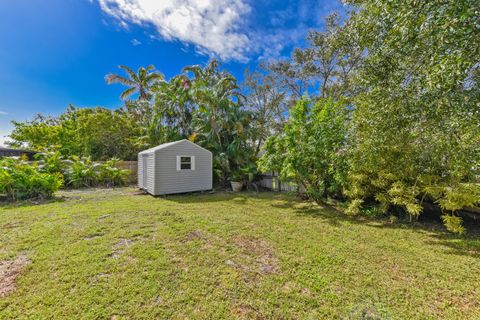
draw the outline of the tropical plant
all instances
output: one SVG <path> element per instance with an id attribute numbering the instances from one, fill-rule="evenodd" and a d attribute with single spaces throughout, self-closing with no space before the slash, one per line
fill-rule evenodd
<path id="1" fill-rule="evenodd" d="M 154 124 L 158 126 L 162 126 L 176 129 L 174 134 L 179 137 L 188 137 L 193 134 L 193 129 L 191 123 L 193 117 L 193 113 L 197 106 L 190 93 L 191 82 L 185 74 L 181 74 L 173 77 L 167 82 L 162 82 L 157 84 L 154 89 L 155 96 L 154 115 L 155 119 Z"/>
<path id="2" fill-rule="evenodd" d="M 220 182 L 226 182 L 230 173 L 252 161 L 254 154 L 253 145 L 249 143 L 253 113 L 242 108 L 241 103 L 244 98 L 235 78 L 227 72 L 219 70 L 218 62 L 214 60 L 204 67 L 198 66 L 191 66 L 184 69 L 187 73 L 192 74 L 191 85 L 189 90 L 193 100 L 198 107 L 195 109 L 192 122 L 197 142 L 210 150 L 214 153 L 214 169 Z"/>
<path id="3" fill-rule="evenodd" d="M 130 68 L 121 64 L 119 68 L 124 70 L 127 74 L 127 77 L 116 74 L 111 73 L 106 75 L 105 79 L 108 84 L 119 83 L 129 87 L 129 88 L 122 92 L 120 96 L 121 99 L 124 100 L 128 99 L 132 94 L 138 93 L 141 100 L 149 100 L 151 96 L 150 90 L 153 84 L 164 79 L 163 75 L 157 71 L 152 71 L 156 68 L 152 65 L 145 67 L 139 67 L 136 73 Z"/>
<path id="4" fill-rule="evenodd" d="M 63 173 L 65 177 L 66 187 L 78 188 L 102 186 L 109 187 L 122 186 L 127 184 L 130 172 L 129 170 L 118 168 L 118 159 L 114 158 L 108 160 L 102 163 L 90 161 L 92 160 L 87 157 L 82 157 L 72 156 L 71 159 L 65 160 L 67 164 L 65 171 Z"/>
<path id="5" fill-rule="evenodd" d="M 69 187 L 76 188 L 91 187 L 95 185 L 97 180 L 96 172 L 96 168 L 101 165 L 93 162 L 89 157 L 83 157 L 73 156 L 68 160 L 66 161 L 68 165 L 64 173 L 66 185 Z"/>
<path id="6" fill-rule="evenodd" d="M 38 168 L 41 172 L 52 173 L 62 173 L 65 169 L 66 165 L 65 158 L 59 151 L 54 151 L 50 152 L 38 153 L 34 156 L 37 161 Z"/>
<path id="7" fill-rule="evenodd" d="M 64 113 L 57 117 L 45 117 L 40 115 L 30 122 L 14 123 L 15 127 L 10 137 L 15 145 L 24 145 L 38 151 L 58 151 L 62 157 L 76 156 L 80 159 L 103 160 L 115 157 L 125 160 L 135 159 L 139 150 L 166 142 L 183 138 L 188 138 L 211 150 L 214 155 L 214 169 L 216 180 L 226 184 L 230 172 L 255 162 L 259 146 L 266 137 L 267 131 L 260 129 L 268 115 L 262 111 L 243 107 L 244 98 L 235 78 L 227 72 L 220 69 L 217 61 L 213 60 L 205 66 L 191 66 L 184 69 L 182 74 L 173 77 L 167 82 L 155 72 L 151 72 L 154 67 L 142 68 L 135 75 L 131 69 L 123 67 L 131 78 L 126 78 L 116 75 L 107 75 L 108 82 L 119 82 L 131 87 L 124 92 L 124 97 L 138 90 L 140 100 L 128 101 L 122 109 L 113 111 L 103 108 L 88 108 L 80 109 L 70 106 Z M 74 174 L 71 169 L 67 176 L 67 185 L 83 183 L 81 178 L 71 178 Z M 80 169 L 75 175 L 80 175 Z"/>
<path id="8" fill-rule="evenodd" d="M 38 168 L 36 164 L 30 164 L 20 159 L 6 158 L 1 160 L 0 161 L 0 194 L 4 196 L 7 200 L 19 200 L 41 198 L 51 198 L 55 192 L 61 188 L 63 181 L 61 174 L 57 173 L 51 173 L 41 172 Z"/>
<path id="9" fill-rule="evenodd" d="M 309 196 L 319 202 L 329 196 L 340 198 L 343 196 L 343 190 L 345 186 L 347 150 L 348 121 L 350 112 L 345 104 L 328 99 L 322 99 L 315 103 L 305 98 L 297 103 L 295 107 L 291 109 L 290 117 L 285 126 L 284 133 L 280 135 L 270 137 L 265 144 L 264 153 L 259 161 L 259 167 L 261 171 L 278 171 L 281 179 L 285 181 L 294 181 L 304 186 Z"/>
<path id="10" fill-rule="evenodd" d="M 129 170 L 118 168 L 119 159 L 113 158 L 109 160 L 96 167 L 97 169 L 96 173 L 97 177 L 96 179 L 99 184 L 104 186 L 109 187 L 123 186 L 127 184 L 130 172 Z"/>
<path id="11" fill-rule="evenodd" d="M 220 70 L 217 60 L 212 60 L 205 66 L 195 65 L 184 68 L 183 73 L 174 77 L 170 81 L 158 83 L 153 88 L 155 99 L 151 120 L 148 126 L 148 134 L 151 142 L 160 143 L 182 138 L 188 138 L 212 151 L 214 156 L 213 162 L 216 180 L 223 183 L 227 183 L 230 172 L 255 161 L 255 153 L 253 149 L 251 130 L 254 118 L 254 113 L 242 107 L 243 98 L 236 80 L 232 75 L 225 71 Z"/>

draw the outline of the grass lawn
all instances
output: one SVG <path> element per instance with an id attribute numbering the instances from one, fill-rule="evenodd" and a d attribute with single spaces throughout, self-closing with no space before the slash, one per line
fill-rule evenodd
<path id="1" fill-rule="evenodd" d="M 135 194 L 135 188 L 62 192 L 61 199 L 46 204 L 0 205 L 0 276 L 16 266 L 15 274 L 10 276 L 10 290 L 0 297 L 0 318 L 63 319 L 221 319 L 225 318 L 260 319 L 378 318 L 383 319 L 480 319 L 480 241 L 478 236 L 459 237 L 447 234 L 439 225 L 410 225 L 348 218 L 331 209 L 296 200 L 293 196 L 269 193 L 233 194 L 226 193 L 172 196 L 165 199 Z"/>

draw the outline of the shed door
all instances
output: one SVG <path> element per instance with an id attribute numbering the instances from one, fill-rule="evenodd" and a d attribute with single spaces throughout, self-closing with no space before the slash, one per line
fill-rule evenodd
<path id="1" fill-rule="evenodd" d="M 148 156 L 147 154 L 143 154 L 142 157 L 142 167 L 143 169 L 142 186 L 145 190 L 146 189 L 148 188 L 147 184 L 148 168 Z"/>

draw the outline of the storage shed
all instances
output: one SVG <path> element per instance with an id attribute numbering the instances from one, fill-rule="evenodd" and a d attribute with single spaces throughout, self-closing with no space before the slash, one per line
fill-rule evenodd
<path id="1" fill-rule="evenodd" d="M 208 150 L 185 139 L 183 140 L 166 143 L 153 148 L 142 151 L 138 155 L 138 187 L 153 195 L 161 195 L 199 191 L 212 190 L 212 153 Z"/>

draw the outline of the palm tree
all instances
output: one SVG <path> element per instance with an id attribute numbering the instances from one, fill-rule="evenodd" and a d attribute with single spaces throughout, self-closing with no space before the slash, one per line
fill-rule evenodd
<path id="1" fill-rule="evenodd" d="M 219 70 L 218 62 L 213 60 L 206 66 L 191 66 L 184 68 L 184 73 L 194 74 L 188 91 L 198 107 L 194 115 L 192 123 L 194 132 L 198 134 L 199 143 L 214 151 L 214 165 L 216 173 L 225 183 L 229 174 L 242 168 L 250 160 L 246 158 L 253 153 L 248 150 L 249 146 L 248 140 L 253 116 L 251 112 L 241 108 L 244 98 L 235 78 L 227 72 Z"/>
<path id="2" fill-rule="evenodd" d="M 195 109 L 195 105 L 189 93 L 190 80 L 184 75 L 178 75 L 171 78 L 169 82 L 163 82 L 157 85 L 152 89 L 155 94 L 155 110 L 161 117 L 167 126 L 177 128 L 178 132 L 180 136 L 187 137 L 192 134 L 192 128 L 191 124 L 193 113 Z"/>
<path id="3" fill-rule="evenodd" d="M 210 142 L 214 136 L 217 143 L 220 147 L 225 143 L 229 143 L 230 137 L 226 134 L 225 130 L 229 127 L 234 115 L 238 110 L 238 102 L 242 97 L 236 79 L 228 73 L 220 71 L 218 61 L 212 60 L 204 67 L 197 65 L 191 66 L 184 68 L 184 72 L 193 73 L 192 86 L 190 91 L 199 108 L 198 116 L 206 121 L 204 131 Z"/>
<path id="4" fill-rule="evenodd" d="M 155 68 L 152 64 L 145 68 L 141 66 L 136 73 L 130 68 L 126 66 L 120 65 L 119 68 L 123 69 L 128 75 L 128 77 L 124 77 L 116 74 L 106 74 L 105 79 L 108 84 L 119 83 L 129 87 L 129 88 L 122 92 L 120 96 L 121 99 L 124 100 L 128 99 L 131 95 L 138 92 L 140 100 L 148 100 L 150 97 L 150 89 L 154 83 L 163 80 L 164 76 L 159 72 L 153 71 Z"/>

